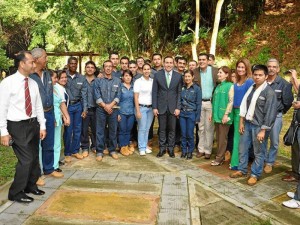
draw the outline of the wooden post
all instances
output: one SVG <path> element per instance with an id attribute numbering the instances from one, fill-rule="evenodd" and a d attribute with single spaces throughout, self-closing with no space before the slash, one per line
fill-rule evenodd
<path id="1" fill-rule="evenodd" d="M 81 64 L 82 62 L 82 56 L 80 53 L 79 58 L 79 73 L 82 74 L 81 72 L 82 70 Z"/>

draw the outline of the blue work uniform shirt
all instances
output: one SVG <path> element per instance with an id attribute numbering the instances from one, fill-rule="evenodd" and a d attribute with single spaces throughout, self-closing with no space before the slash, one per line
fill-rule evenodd
<path id="1" fill-rule="evenodd" d="M 196 120 L 194 121 L 199 122 L 200 120 L 201 109 L 202 95 L 201 88 L 197 85 L 196 84 L 192 84 L 188 89 L 187 86 L 183 86 L 182 88 L 181 95 L 181 110 L 184 111 L 192 111 L 196 113 Z"/>
<path id="2" fill-rule="evenodd" d="M 83 82 L 82 93 L 83 107 L 83 111 L 87 112 L 89 108 L 91 108 L 96 107 L 96 103 L 93 94 L 93 85 L 96 78 L 96 76 L 94 76 L 93 80 L 89 83 L 87 79 Z"/>
<path id="3" fill-rule="evenodd" d="M 133 86 L 132 84 L 128 90 L 124 83 L 121 83 L 121 95 L 119 104 L 120 108 L 119 113 L 125 115 L 130 115 L 134 114 L 134 97 Z"/>
<path id="4" fill-rule="evenodd" d="M 45 70 L 41 73 L 43 74 L 42 78 L 36 73 L 31 74 L 30 77 L 31 78 L 36 81 L 37 85 L 38 83 L 39 90 L 41 97 L 44 110 L 53 106 L 53 86 L 51 77 L 49 71 Z"/>
<path id="5" fill-rule="evenodd" d="M 67 93 L 69 97 L 69 100 L 70 102 L 75 101 L 81 101 L 82 99 L 82 89 L 85 78 L 84 76 L 76 72 L 74 77 L 72 78 L 70 74 L 69 75 L 69 70 L 66 71 L 67 75 L 67 83 L 65 87 Z"/>
<path id="6" fill-rule="evenodd" d="M 94 93 L 94 98 L 97 104 L 99 104 L 103 102 L 106 104 L 108 104 L 114 101 L 118 104 L 120 100 L 121 90 L 121 81 L 120 79 L 113 76 L 112 75 L 110 79 L 105 76 L 102 78 L 96 78 L 93 85 Z"/>

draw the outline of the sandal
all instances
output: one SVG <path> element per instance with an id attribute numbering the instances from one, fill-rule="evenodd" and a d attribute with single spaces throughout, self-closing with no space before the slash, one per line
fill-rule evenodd
<path id="1" fill-rule="evenodd" d="M 223 164 L 223 160 L 222 162 L 212 161 L 211 164 L 211 166 L 219 166 Z"/>

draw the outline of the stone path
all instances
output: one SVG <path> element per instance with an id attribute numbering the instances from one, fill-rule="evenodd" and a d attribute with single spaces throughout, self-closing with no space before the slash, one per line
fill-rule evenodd
<path id="1" fill-rule="evenodd" d="M 183 225 L 238 224 L 299 224 L 300 218 L 300 210 L 292 210 L 281 206 L 281 202 L 289 198 L 284 193 L 295 189 L 296 183 L 283 183 L 281 179 L 290 162 L 284 158 L 280 158 L 272 174 L 263 176 L 256 186 L 251 187 L 246 184 L 246 177 L 235 180 L 228 177 L 230 171 L 227 164 L 217 167 L 210 167 L 210 161 L 194 158 L 190 161 L 179 159 L 179 152 L 173 160 L 166 155 L 162 158 L 155 158 L 156 152 L 153 153 L 142 158 L 137 154 L 127 157 L 120 156 L 118 161 L 108 156 L 104 157 L 103 162 L 97 163 L 93 154 L 83 160 L 75 160 L 71 163 L 62 167 L 65 177 L 62 179 L 46 178 L 46 186 L 41 189 L 47 192 L 44 196 L 34 197 L 35 201 L 28 205 L 8 201 L 0 207 L 0 224 L 12 225 L 17 224 L 95 224 L 113 225 L 120 224 L 124 225 L 135 224 Z M 6 195 L 8 190 L 2 189 L 2 195 Z"/>

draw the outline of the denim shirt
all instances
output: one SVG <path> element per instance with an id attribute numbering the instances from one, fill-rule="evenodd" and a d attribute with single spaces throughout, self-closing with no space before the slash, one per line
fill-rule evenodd
<path id="1" fill-rule="evenodd" d="M 130 115 L 134 114 L 134 97 L 133 86 L 132 84 L 128 90 L 127 87 L 126 88 L 123 82 L 121 85 L 121 95 L 119 104 L 120 108 L 119 113 L 125 115 Z"/>
<path id="2" fill-rule="evenodd" d="M 93 92 L 93 85 L 96 78 L 95 76 L 94 79 L 93 79 L 90 84 L 86 78 L 84 82 L 83 83 L 82 91 L 83 107 L 83 111 L 88 112 L 86 111 L 90 108 L 96 107 L 96 103 L 94 99 Z"/>
<path id="3" fill-rule="evenodd" d="M 30 77 L 31 78 L 36 81 L 37 85 L 38 83 L 39 90 L 41 97 L 44 110 L 53 106 L 53 89 L 52 80 L 50 74 L 47 70 L 44 70 L 43 73 L 43 78 L 42 76 L 43 82 L 40 77 L 37 73 L 35 73 L 31 74 Z"/>
<path id="4" fill-rule="evenodd" d="M 113 76 L 109 79 L 106 77 L 100 78 L 96 78 L 93 85 L 94 93 L 94 100 L 95 98 L 97 104 L 104 102 L 106 104 L 108 104 L 114 101 L 119 104 L 121 93 L 121 81 L 120 79 Z"/>
<path id="5" fill-rule="evenodd" d="M 67 93 L 69 97 L 69 101 L 77 101 L 82 100 L 82 87 L 85 80 L 85 77 L 78 73 L 75 73 L 75 75 L 73 79 L 72 78 L 70 75 L 68 69 L 67 71 L 67 83 L 65 87 Z"/>
<path id="6" fill-rule="evenodd" d="M 181 97 L 181 110 L 184 111 L 194 111 L 196 114 L 196 122 L 199 122 L 200 120 L 201 109 L 202 95 L 201 89 L 198 85 L 194 84 L 192 84 L 188 89 L 187 86 L 183 86 L 182 88 Z"/>

